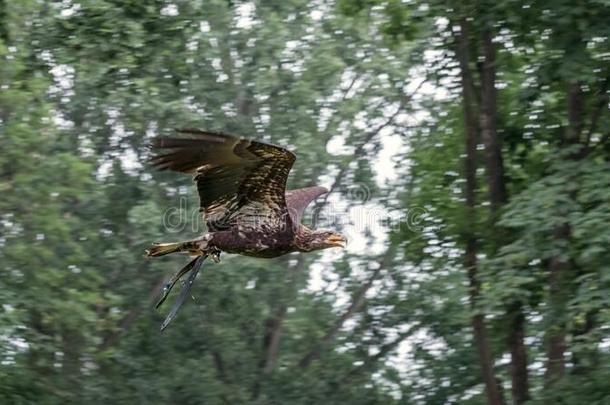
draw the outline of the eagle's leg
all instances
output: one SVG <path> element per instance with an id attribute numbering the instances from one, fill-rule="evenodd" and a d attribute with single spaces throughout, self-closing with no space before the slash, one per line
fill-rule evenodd
<path id="1" fill-rule="evenodd" d="M 167 243 L 154 243 L 150 248 L 145 251 L 146 256 L 153 257 L 163 256 L 168 254 L 175 253 L 186 252 L 190 254 L 199 256 L 203 254 L 202 248 L 205 244 L 205 240 L 201 239 L 193 240 L 181 242 Z"/>
<path id="2" fill-rule="evenodd" d="M 221 251 L 218 249 L 214 247 L 209 247 L 206 253 L 210 256 L 215 263 L 220 263 L 220 257 Z"/>

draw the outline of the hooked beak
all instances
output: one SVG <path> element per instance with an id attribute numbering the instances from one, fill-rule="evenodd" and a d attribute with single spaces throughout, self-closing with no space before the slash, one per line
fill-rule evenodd
<path id="1" fill-rule="evenodd" d="M 340 247 L 344 248 L 347 243 L 347 238 L 342 235 L 331 235 L 326 239 L 326 243 L 331 246 L 334 247 Z"/>

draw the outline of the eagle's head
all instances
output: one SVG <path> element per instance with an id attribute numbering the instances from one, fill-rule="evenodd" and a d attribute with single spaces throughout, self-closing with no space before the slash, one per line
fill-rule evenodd
<path id="1" fill-rule="evenodd" d="M 319 230 L 317 231 L 312 231 L 308 232 L 299 239 L 298 244 L 299 250 L 307 252 L 315 250 L 319 250 L 334 247 L 345 247 L 347 242 L 347 238 L 338 232 L 325 230 Z"/>

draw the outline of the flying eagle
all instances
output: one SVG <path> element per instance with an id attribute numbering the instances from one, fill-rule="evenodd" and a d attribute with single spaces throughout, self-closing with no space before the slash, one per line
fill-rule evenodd
<path id="1" fill-rule="evenodd" d="M 177 131 L 182 136 L 173 138 L 161 137 L 153 140 L 153 147 L 159 151 L 150 163 L 161 170 L 169 170 L 194 174 L 200 199 L 200 208 L 207 226 L 207 233 L 194 240 L 172 243 L 155 243 L 146 252 L 146 256 L 155 257 L 178 252 L 184 252 L 196 257 L 169 280 L 157 307 L 164 302 L 175 283 L 184 275 L 192 272 L 181 293 L 162 325 L 161 330 L 165 329 L 183 302 L 204 260 L 209 256 L 217 263 L 222 252 L 265 258 L 272 258 L 292 252 L 308 252 L 333 247 L 344 247 L 347 239 L 339 233 L 332 231 L 310 229 L 300 223 L 301 217 L 307 206 L 317 197 L 329 191 L 323 187 L 317 186 L 287 191 L 286 186 L 288 175 L 296 158 L 293 153 L 282 147 L 223 134 L 189 129 Z"/>

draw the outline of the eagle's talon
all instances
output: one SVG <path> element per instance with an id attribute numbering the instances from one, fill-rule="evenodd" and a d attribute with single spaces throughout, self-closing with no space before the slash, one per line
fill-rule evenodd
<path id="1" fill-rule="evenodd" d="M 222 252 L 218 249 L 213 247 L 208 250 L 207 255 L 216 263 L 220 263 L 220 255 Z"/>

